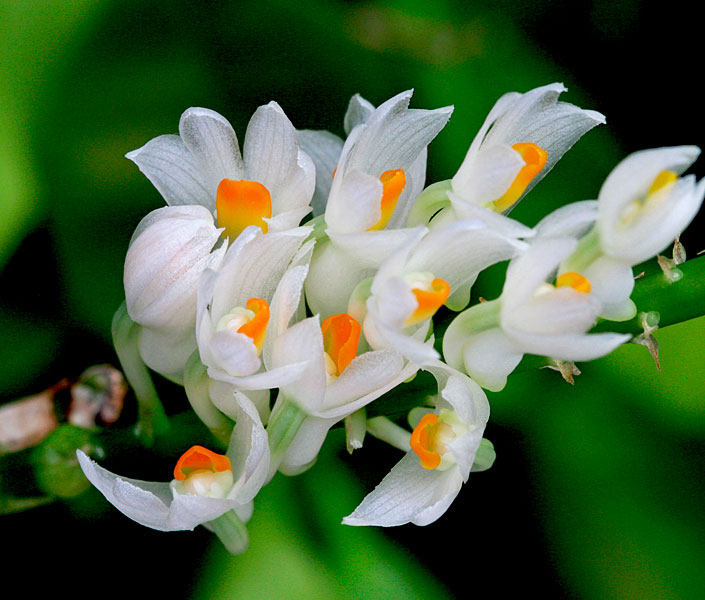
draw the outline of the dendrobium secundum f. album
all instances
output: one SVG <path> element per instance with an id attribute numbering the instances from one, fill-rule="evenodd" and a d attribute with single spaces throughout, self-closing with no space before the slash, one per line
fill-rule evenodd
<path id="1" fill-rule="evenodd" d="M 421 410 L 412 416 L 414 431 L 409 437 L 407 453 L 382 481 L 342 523 L 349 525 L 396 526 L 411 522 L 417 525 L 427 525 L 438 519 L 448 508 L 470 475 L 489 418 L 490 408 L 486 396 L 480 387 L 468 377 L 437 361 L 427 367 L 438 380 L 439 391 L 434 408 Z"/>
<path id="2" fill-rule="evenodd" d="M 132 237 L 125 264 L 125 302 L 113 322 L 117 350 L 142 406 L 151 387 L 144 364 L 184 386 L 189 402 L 226 454 L 195 446 L 178 461 L 172 483 L 139 482 L 113 475 L 79 452 L 80 463 L 89 480 L 120 510 L 138 522 L 162 530 L 191 529 L 200 523 L 216 532 L 232 552 L 243 551 L 248 540 L 243 524 L 249 517 L 254 496 L 279 471 L 292 476 L 312 466 L 330 430 L 344 420 L 349 451 L 361 448 L 367 433 L 406 451 L 405 457 L 343 522 L 350 525 L 427 525 L 445 513 L 471 472 L 490 467 L 495 452 L 483 436 L 490 406 L 482 388 L 499 391 L 526 353 L 569 362 L 603 357 L 630 338 L 630 334 L 589 333 L 599 318 L 626 319 L 635 315 L 633 266 L 654 256 L 683 231 L 703 202 L 705 182 L 681 175 L 696 160 L 700 149 L 689 146 L 642 151 L 623 160 L 606 179 L 597 199 L 567 203 L 530 228 L 506 215 L 582 135 L 605 120 L 601 114 L 557 100 L 565 87 L 555 84 L 501 97 L 493 107 L 452 180 L 425 186 L 427 146 L 446 124 L 453 109 L 410 109 L 411 91 L 402 92 L 376 107 L 358 95 L 353 96 L 344 119 L 345 141 L 326 131 L 296 130 L 275 102 L 258 108 L 248 126 L 242 156 L 232 126 L 216 112 L 192 107 L 182 115 L 178 135 L 160 136 L 128 155 L 162 193 L 168 205 L 145 216 Z M 492 301 L 470 295 L 480 273 L 488 267 L 509 260 L 501 295 Z M 385 416 L 397 413 L 408 408 L 412 434 Z M 432 373 L 437 385 L 428 391 L 424 371 Z"/>
<path id="3" fill-rule="evenodd" d="M 640 151 L 630 155 L 615 167 L 602 186 L 595 207 L 587 202 L 565 207 L 565 215 L 561 220 L 561 226 L 567 230 L 579 222 L 588 220 L 591 215 L 595 225 L 591 232 L 583 236 L 575 252 L 561 265 L 560 270 L 580 272 L 591 281 L 593 294 L 602 302 L 601 317 L 613 320 L 628 320 L 636 315 L 636 308 L 630 297 L 635 284 L 632 267 L 653 257 L 676 239 L 692 220 L 700 208 L 705 194 L 705 180 L 696 183 L 694 175 L 679 177 L 699 156 L 701 150 L 693 145 Z"/>
<path id="4" fill-rule="evenodd" d="M 524 354 L 529 353 L 567 361 L 585 361 L 604 356 L 629 339 L 629 335 L 609 333 L 586 334 L 594 325 L 602 307 L 598 299 L 590 293 L 590 282 L 582 275 L 572 272 L 565 272 L 557 278 L 554 285 L 548 282 L 562 260 L 575 250 L 577 242 L 570 238 L 551 238 L 536 241 L 522 254 L 509 264 L 502 294 L 498 299 L 478 304 L 458 315 L 447 329 L 443 341 L 443 355 L 450 366 L 466 372 L 483 387 L 492 391 L 504 389 L 508 375 L 516 368 Z"/>
<path id="5" fill-rule="evenodd" d="M 77 453 L 80 465 L 89 481 L 121 512 L 138 523 L 162 531 L 191 530 L 202 524 L 217 533 L 228 549 L 234 553 L 244 552 L 249 539 L 244 525 L 252 515 L 253 499 L 266 480 L 269 466 L 269 450 L 266 431 L 253 404 L 242 394 L 236 394 L 238 417 L 226 454 L 222 455 L 200 446 L 194 446 L 181 456 L 174 469 L 174 479 L 170 482 L 148 482 L 121 477 L 101 467 L 78 449 Z"/>
<path id="6" fill-rule="evenodd" d="M 306 284 L 306 295 L 311 309 L 324 317 L 346 311 L 350 295 L 367 270 L 376 269 L 412 232 L 404 227 L 412 203 L 424 187 L 426 166 L 426 148 L 450 118 L 452 107 L 433 110 L 408 109 L 412 91 L 407 91 L 393 97 L 375 109 L 360 97 L 353 97 L 345 120 L 348 136 L 340 151 L 325 204 L 324 229 L 327 238 L 318 244 L 311 262 L 311 271 Z M 304 131 L 305 147 L 316 157 L 324 155 L 332 159 L 334 152 L 325 133 Z M 316 147 L 331 147 L 331 152 L 315 151 Z"/>
<path id="7" fill-rule="evenodd" d="M 234 129 L 226 119 L 214 111 L 202 108 L 191 108 L 184 112 L 179 123 L 179 135 L 162 135 L 127 155 L 154 184 L 169 206 L 156 210 L 145 218 L 133 236 L 126 261 L 124 278 L 128 314 L 133 321 L 147 328 L 140 343 L 142 356 L 146 363 L 162 374 L 178 377 L 194 347 L 193 329 L 196 307 L 195 283 L 205 268 L 215 266 L 228 245 L 248 226 L 255 225 L 263 231 L 282 231 L 296 227 L 309 211 L 315 184 L 315 170 L 312 160 L 301 150 L 298 134 L 279 106 L 272 102 L 258 108 L 248 125 L 242 155 Z"/>

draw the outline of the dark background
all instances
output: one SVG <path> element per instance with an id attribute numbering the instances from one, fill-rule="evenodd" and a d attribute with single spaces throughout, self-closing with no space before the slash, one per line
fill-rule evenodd
<path id="1" fill-rule="evenodd" d="M 454 103 L 454 116 L 429 149 L 428 183 L 451 177 L 497 96 L 561 80 L 569 89 L 564 100 L 605 113 L 608 124 L 589 133 L 512 215 L 529 224 L 566 202 L 595 197 L 605 176 L 628 152 L 651 147 L 705 143 L 701 96 L 697 92 L 701 24 L 685 3 L 627 2 L 333 2 L 261 2 L 47 2 L 31 7 L 22 2 L 0 2 L 0 140 L 0 188 L 0 402 L 41 391 L 64 377 L 75 378 L 88 365 L 116 361 L 110 342 L 110 319 L 123 298 L 122 263 L 131 232 L 145 213 L 162 205 L 162 198 L 124 155 L 158 134 L 176 132 L 180 113 L 189 106 L 207 106 L 228 117 L 242 141 L 248 119 L 257 106 L 276 99 L 297 128 L 328 129 L 342 136 L 342 120 L 349 97 L 357 91 L 376 105 L 403 89 L 415 88 L 412 106 L 427 109 Z M 208 532 L 161 534 L 122 518 L 95 490 L 30 511 L 3 516 L 4 571 L 25 582 L 27 588 L 66 591 L 81 597 L 112 591 L 122 594 L 214 598 L 447 598 L 481 594 L 499 598 L 538 590 L 544 597 L 617 598 L 700 598 L 705 585 L 702 485 L 705 414 L 702 387 L 703 320 L 699 319 L 660 332 L 663 372 L 657 373 L 643 347 L 627 346 L 606 359 L 585 365 L 573 389 L 549 371 L 514 375 L 505 393 L 490 395 L 493 412 L 486 436 L 495 443 L 499 459 L 490 471 L 473 476 L 447 514 L 428 528 L 408 526 L 384 532 L 341 527 L 338 523 L 398 460 L 398 454 L 373 440 L 349 459 L 337 432 L 317 466 L 301 478 L 279 478 L 259 494 L 251 527 L 252 548 L 243 557 L 227 558 Z M 108 458 L 124 475 L 167 480 L 170 460 L 158 449 Z M 699 219 L 682 238 L 690 256 L 705 248 Z M 172 414 L 186 408 L 179 390 L 160 382 Z M 14 491 L 23 472 L 19 466 L 1 482 L 0 491 Z M 129 405 L 119 427 L 126 431 L 135 412 Z M 701 160 L 692 170 L 702 176 Z"/>

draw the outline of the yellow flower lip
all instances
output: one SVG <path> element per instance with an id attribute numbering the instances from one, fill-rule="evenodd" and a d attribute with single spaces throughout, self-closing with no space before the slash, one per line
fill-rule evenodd
<path id="1" fill-rule="evenodd" d="M 504 195 L 492 203 L 493 209 L 498 212 L 503 212 L 511 207 L 517 202 L 528 186 L 544 167 L 547 161 L 547 152 L 536 144 L 527 142 L 513 144 L 512 149 L 521 155 L 525 163 Z"/>
<path id="2" fill-rule="evenodd" d="M 218 454 L 204 447 L 198 445 L 194 445 L 183 454 L 179 459 L 174 469 L 174 478 L 178 481 L 185 481 L 189 475 L 197 471 L 201 471 L 206 470 L 215 473 L 226 471 L 232 471 L 232 467 L 230 459 L 224 455 Z"/>
<path id="3" fill-rule="evenodd" d="M 248 226 L 255 225 L 261 228 L 265 234 L 268 230 L 268 226 L 264 218 L 272 218 L 272 203 L 270 193 L 266 187 L 257 181 L 223 179 L 218 186 L 216 196 L 216 210 L 218 226 L 225 228 L 225 235 L 233 240 Z"/>
<path id="4" fill-rule="evenodd" d="M 399 199 L 406 185 L 406 177 L 403 169 L 387 170 L 379 177 L 383 185 L 383 194 L 380 202 L 381 214 L 380 220 L 374 225 L 367 230 L 371 231 L 384 229 L 389 222 L 393 214 Z"/>
<path id="5" fill-rule="evenodd" d="M 321 329 L 323 336 L 324 351 L 331 361 L 331 377 L 339 377 L 356 356 L 361 331 L 361 327 L 357 320 L 345 312 L 330 316 L 322 322 Z"/>
<path id="6" fill-rule="evenodd" d="M 589 293 L 591 290 L 591 283 L 586 277 L 576 272 L 565 272 L 558 277 L 556 281 L 556 287 L 569 287 L 581 293 Z"/>

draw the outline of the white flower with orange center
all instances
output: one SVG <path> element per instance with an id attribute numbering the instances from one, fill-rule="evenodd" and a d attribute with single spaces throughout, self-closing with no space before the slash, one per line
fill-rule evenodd
<path id="1" fill-rule="evenodd" d="M 306 226 L 282 232 L 264 234 L 256 227 L 249 227 L 231 244 L 217 270 L 205 270 L 199 286 L 196 330 L 200 360 L 207 368 L 209 378 L 234 384 L 238 389 L 257 390 L 274 388 L 293 376 L 294 368 L 264 370 L 269 364 L 270 346 L 300 308 L 303 283 L 306 275 L 313 242 L 302 245 L 311 230 Z M 309 359 L 302 355 L 300 364 Z"/>
<path id="2" fill-rule="evenodd" d="M 426 165 L 426 147 L 445 125 L 452 111 L 450 107 L 433 110 L 408 109 L 412 91 L 407 91 L 397 95 L 376 108 L 358 96 L 352 99 L 345 120 L 348 137 L 344 143 L 327 132 L 300 131 L 303 147 L 312 155 L 317 167 L 317 189 L 314 204 L 322 216 L 321 228 L 325 233 L 315 250 L 306 287 L 307 300 L 313 311 L 325 317 L 345 310 L 351 293 L 366 271 L 377 267 L 400 244 L 410 235 L 410 230 L 405 229 L 407 216 L 413 202 L 424 186 Z"/>
<path id="3" fill-rule="evenodd" d="M 177 460 L 171 482 L 148 482 L 121 477 L 99 466 L 78 449 L 77 454 L 81 468 L 91 483 L 121 512 L 138 523 L 160 531 L 192 530 L 198 525 L 203 525 L 216 533 L 231 552 L 240 553 L 246 549 L 248 541 L 244 524 L 252 515 L 253 499 L 266 480 L 269 464 L 269 452 L 266 432 L 254 406 L 243 394 L 234 394 L 234 400 L 237 404 L 237 422 L 225 456 L 200 446 L 193 446 Z"/>
<path id="4" fill-rule="evenodd" d="M 506 219 L 498 218 L 495 213 L 506 214 L 548 173 L 563 155 L 583 134 L 604 121 L 604 115 L 557 100 L 559 95 L 566 90 L 562 84 L 555 83 L 537 88 L 522 94 L 514 92 L 506 94 L 497 101 L 471 144 L 463 162 L 452 179 L 429 187 L 419 199 L 410 219 L 410 224 L 427 224 L 431 219 L 438 224 L 471 217 L 481 218 L 498 227 L 507 227 Z"/>
<path id="5" fill-rule="evenodd" d="M 563 208 L 559 226 L 565 231 L 591 219 L 595 226 L 591 231 L 582 237 L 576 250 L 560 267 L 560 271 L 579 271 L 592 282 L 593 293 L 602 303 L 601 317 L 613 320 L 628 320 L 636 315 L 636 308 L 630 297 L 634 284 L 632 267 L 653 257 L 674 241 L 693 219 L 702 204 L 705 193 L 705 179 L 697 183 L 693 175 L 679 177 L 698 157 L 700 150 L 693 145 L 649 150 L 634 153 L 619 163 L 605 181 L 600 191 L 597 202 L 576 203 Z M 555 222 L 551 229 L 560 229 Z"/>
<path id="6" fill-rule="evenodd" d="M 268 426 L 272 458 L 270 470 L 271 475 L 278 468 L 288 474 L 298 473 L 308 467 L 314 461 L 329 430 L 333 425 L 371 402 L 413 375 L 418 368 L 413 365 L 406 365 L 401 355 L 393 351 L 383 350 L 357 354 L 361 328 L 360 324 L 349 314 L 341 313 L 327 318 L 321 323 L 318 316 L 306 319 L 290 327 L 275 341 L 272 356 L 274 369 L 297 364 L 304 355 L 308 360 L 306 367 L 295 379 L 281 386 Z"/>
<path id="7" fill-rule="evenodd" d="M 505 386 L 507 377 L 516 367 L 525 353 L 572 361 L 590 360 L 606 355 L 631 337 L 610 333 L 586 334 L 594 325 L 601 310 L 601 303 L 591 292 L 591 283 L 585 276 L 575 272 L 565 272 L 558 277 L 554 285 L 548 282 L 561 262 L 575 250 L 577 242 L 573 238 L 538 239 L 520 256 L 510 262 L 501 296 L 496 300 L 480 303 L 459 314 L 446 330 L 443 341 L 443 354 L 448 364 L 452 367 L 466 372 L 484 388 L 497 392 Z"/>
<path id="8" fill-rule="evenodd" d="M 196 282 L 204 268 L 216 266 L 227 246 L 248 226 L 254 225 L 267 233 L 294 228 L 309 211 L 315 183 L 315 170 L 312 161 L 301 149 L 297 133 L 279 106 L 273 102 L 257 109 L 248 126 L 242 155 L 233 129 L 224 117 L 207 109 L 191 108 L 184 112 L 179 123 L 180 135 L 159 136 L 128 155 L 161 193 L 169 206 L 153 211 L 141 222 L 133 236 L 125 263 L 124 281 L 128 315 L 133 321 L 145 327 L 140 342 L 141 355 L 148 365 L 163 374 L 179 379 L 186 359 L 196 346 L 193 334 L 196 312 Z"/>
<path id="9" fill-rule="evenodd" d="M 446 304 L 457 310 L 465 307 L 469 300 L 470 289 L 481 270 L 497 262 L 511 258 L 526 247 L 525 243 L 490 228 L 478 220 L 467 220 L 429 231 L 424 228 L 417 228 L 414 236 L 386 260 L 371 281 L 360 284 L 351 298 L 349 312 L 362 320 L 365 337 L 370 346 L 376 349 L 391 348 L 420 365 L 430 360 L 437 359 L 438 355 L 431 345 L 423 342 L 424 332 L 428 330 L 430 320 L 439 308 Z"/>
<path id="10" fill-rule="evenodd" d="M 489 404 L 483 390 L 468 377 L 437 361 L 427 367 L 437 378 L 440 392 L 434 409 L 413 410 L 409 418 L 414 428 L 411 434 L 400 432 L 397 437 L 404 438 L 403 449 L 407 450 L 405 456 L 351 514 L 343 519 L 344 524 L 358 526 L 396 526 L 411 522 L 418 525 L 426 525 L 438 519 L 448 508 L 473 470 L 488 468 L 474 465 L 489 415 Z"/>

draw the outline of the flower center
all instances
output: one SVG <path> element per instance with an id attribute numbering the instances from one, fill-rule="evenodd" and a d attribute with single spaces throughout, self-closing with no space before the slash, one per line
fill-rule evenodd
<path id="1" fill-rule="evenodd" d="M 252 339 L 257 349 L 259 356 L 266 338 L 267 327 L 270 316 L 269 306 L 266 300 L 255 298 L 250 298 L 247 302 L 246 307 L 235 307 L 227 314 L 222 317 L 217 323 L 216 330 L 220 331 L 227 330 L 246 335 Z"/>
<path id="2" fill-rule="evenodd" d="M 643 210 L 657 205 L 664 201 L 668 196 L 678 177 L 677 173 L 667 170 L 662 170 L 653 181 L 647 193 L 644 197 L 636 199 L 626 206 L 621 215 L 621 224 L 627 226 L 634 222 L 640 215 Z"/>
<path id="3" fill-rule="evenodd" d="M 511 148 L 520 154 L 526 163 L 521 169 L 508 189 L 503 196 L 493 202 L 491 207 L 497 212 L 503 212 L 508 209 L 517 202 L 528 186 L 545 165 L 547 160 L 547 154 L 545 150 L 533 143 L 516 143 Z"/>
<path id="4" fill-rule="evenodd" d="M 227 456 L 215 453 L 201 446 L 193 446 L 180 457 L 174 469 L 174 479 L 173 486 L 178 493 L 205 496 L 217 498 L 225 498 L 233 485 L 233 477 L 231 461 Z"/>
<path id="5" fill-rule="evenodd" d="M 368 231 L 379 230 L 384 229 L 390 220 L 392 216 L 399 198 L 404 189 L 406 182 L 404 169 L 388 170 L 379 177 L 383 185 L 383 193 L 380 204 L 381 212 L 381 218 L 377 223 L 368 229 Z"/>
<path id="6" fill-rule="evenodd" d="M 454 412 L 446 409 L 441 409 L 440 416 L 432 413 L 425 414 L 412 433 L 410 440 L 411 449 L 418 455 L 422 467 L 429 470 L 440 468 L 442 470 L 454 464 L 454 460 L 448 450 L 446 445 L 467 429 L 457 420 Z"/>
<path id="7" fill-rule="evenodd" d="M 433 274 L 428 272 L 414 273 L 404 276 L 404 277 L 416 299 L 417 303 L 417 307 L 413 313 L 408 317 L 404 325 L 407 327 L 424 321 L 431 318 L 435 313 L 446 301 L 450 294 L 450 286 L 445 280 L 438 278 L 434 278 Z"/>
<path id="8" fill-rule="evenodd" d="M 559 276 L 556 281 L 556 287 L 570 287 L 575 290 L 582 293 L 589 293 L 591 290 L 591 283 L 586 277 L 576 272 L 566 272 Z"/>
<path id="9" fill-rule="evenodd" d="M 328 383 L 340 376 L 357 354 L 357 349 L 361 331 L 361 327 L 357 320 L 346 313 L 342 313 L 326 318 L 321 325 Z"/>
<path id="10" fill-rule="evenodd" d="M 233 240 L 247 227 L 251 225 L 259 226 L 265 234 L 268 230 L 268 226 L 264 219 L 272 217 L 272 205 L 270 193 L 265 186 L 256 181 L 223 179 L 218 186 L 216 200 L 216 210 L 218 226 L 225 228 L 225 235 Z"/>

